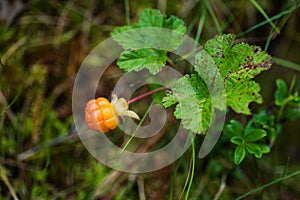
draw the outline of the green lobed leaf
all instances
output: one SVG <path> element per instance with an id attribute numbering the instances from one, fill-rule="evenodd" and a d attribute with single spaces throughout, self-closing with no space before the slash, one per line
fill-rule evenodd
<path id="1" fill-rule="evenodd" d="M 226 34 L 218 36 L 214 39 L 209 40 L 205 43 L 204 48 L 213 59 L 216 65 L 217 65 L 220 72 L 223 77 L 228 73 L 228 70 L 232 68 L 236 68 L 235 70 L 239 69 L 238 68 L 237 66 L 232 66 L 228 69 L 227 65 L 228 66 L 232 60 L 233 59 L 224 59 L 226 54 L 227 58 L 229 57 L 227 56 L 231 57 L 230 53 L 228 54 L 230 51 L 230 49 L 233 44 L 234 39 L 234 35 L 230 34 L 226 35 Z M 225 60 L 225 64 L 224 62 Z"/>
<path id="2" fill-rule="evenodd" d="M 166 15 L 162 15 L 159 10 L 149 9 L 145 9 L 141 14 L 138 24 L 142 27 L 163 27 L 164 22 L 166 17 L 164 16 Z"/>
<path id="3" fill-rule="evenodd" d="M 146 68 L 153 74 L 158 73 L 166 63 L 167 59 L 167 51 L 171 50 L 175 50 L 182 44 L 182 35 L 185 33 L 186 29 L 182 20 L 174 16 L 166 17 L 165 15 L 161 14 L 159 10 L 146 9 L 142 12 L 137 24 L 130 26 L 116 27 L 112 33 L 112 38 L 122 46 L 125 50 L 120 57 L 118 63 L 119 67 L 127 71 L 139 71 Z M 142 55 L 141 59 L 138 59 L 138 55 Z M 134 67 L 130 65 L 134 63 Z"/>
<path id="4" fill-rule="evenodd" d="M 194 68 L 198 75 L 203 79 L 207 87 L 210 88 L 210 94 L 208 95 L 211 95 L 213 100 L 214 100 L 213 104 L 215 109 L 224 110 L 226 106 L 224 101 L 224 97 L 222 93 L 225 93 L 224 89 L 224 85 L 222 77 L 216 72 L 218 70 L 213 59 L 212 58 L 205 50 L 200 50 L 195 56 L 195 63 Z"/>
<path id="5" fill-rule="evenodd" d="M 227 105 L 231 107 L 235 112 L 243 114 L 251 114 L 251 112 L 248 106 L 252 102 L 262 103 L 262 98 L 260 94 L 259 93 L 260 89 L 260 85 L 254 81 L 248 81 L 240 80 L 237 76 L 233 75 L 231 78 L 227 79 L 226 84 L 226 99 Z"/>
<path id="6" fill-rule="evenodd" d="M 172 87 L 172 93 L 163 98 L 163 106 L 168 107 L 177 103 L 174 114 L 177 119 L 182 119 L 183 126 L 187 129 L 192 131 L 196 133 L 202 133 L 208 129 L 211 119 L 211 111 L 210 109 L 211 105 L 210 100 L 206 86 L 202 79 L 197 75 L 193 74 L 192 76 L 187 75 L 178 80 Z"/>
<path id="7" fill-rule="evenodd" d="M 118 27 L 113 30 L 111 34 L 113 39 L 119 43 L 125 50 L 129 50 L 144 48 L 151 48 L 155 47 L 169 50 L 173 50 L 177 49 L 180 45 L 182 41 L 182 36 L 185 32 L 186 28 L 183 21 L 176 17 L 172 16 L 168 18 L 164 15 L 161 14 L 158 10 L 146 9 L 142 13 L 138 24 L 127 26 Z"/>
<path id="8" fill-rule="evenodd" d="M 249 108 L 249 104 L 253 102 L 262 103 L 262 98 L 260 94 L 260 85 L 253 80 L 252 79 L 261 72 L 271 67 L 271 57 L 256 46 L 251 46 L 247 44 L 243 43 L 233 45 L 234 41 L 234 36 L 230 34 L 218 36 L 217 38 L 207 41 L 204 46 L 204 50 L 199 51 L 195 56 L 195 63 L 194 70 L 198 73 L 200 81 L 194 82 L 193 86 L 195 91 L 198 88 L 206 87 L 201 77 L 206 78 L 211 87 L 215 89 L 214 86 L 216 74 L 216 66 L 225 82 L 226 96 L 227 105 L 231 107 L 235 112 L 245 114 L 252 114 Z M 211 115 L 211 111 L 205 105 L 211 105 L 205 103 L 208 98 L 209 94 L 207 91 L 202 94 L 201 98 L 192 98 L 193 96 L 188 90 L 184 89 L 180 92 L 186 96 L 186 98 L 175 100 L 175 96 L 178 95 L 178 89 L 182 83 L 178 82 L 176 86 L 172 86 L 173 94 L 164 99 L 164 106 L 166 107 L 177 103 L 185 105 L 190 109 L 183 113 L 179 106 L 176 107 L 175 116 L 180 119 L 190 119 L 184 123 L 186 128 L 190 130 L 197 130 L 197 132 L 204 131 L 209 127 L 209 123 L 204 123 L 204 126 L 198 124 L 195 122 L 202 122 L 202 119 L 210 119 Z M 236 134 L 232 131 L 228 131 L 227 136 L 231 138 Z M 198 115 L 197 116 L 196 111 L 204 112 L 206 109 L 207 111 Z M 242 135 L 242 126 L 238 132 Z M 204 105 L 203 109 L 198 108 Z M 195 96 L 199 96 L 200 92 Z M 206 122 L 211 120 L 205 120 Z"/>
<path id="9" fill-rule="evenodd" d="M 246 154 L 246 150 L 245 149 L 242 145 L 238 145 L 235 150 L 234 155 L 234 162 L 237 166 L 238 165 L 244 160 Z"/>
<path id="10" fill-rule="evenodd" d="M 225 81 L 227 105 L 231 107 L 235 112 L 243 114 L 252 114 L 248 106 L 253 102 L 262 103 L 262 98 L 260 94 L 260 88 L 259 84 L 252 80 L 256 76 L 263 71 L 269 69 L 272 63 L 271 58 L 268 54 L 262 51 L 260 47 L 255 46 L 251 46 L 245 43 L 234 44 L 234 36 L 230 34 L 226 34 L 210 40 L 205 43 L 204 48 L 213 59 L 218 68 L 218 69 Z M 200 56 L 196 57 L 196 61 L 200 63 L 208 62 Z"/>
<path id="11" fill-rule="evenodd" d="M 166 52 L 161 50 L 151 49 L 141 49 L 139 50 L 125 51 L 121 54 L 117 63 L 121 69 L 125 69 L 127 71 L 139 71 L 145 68 L 149 70 L 150 73 L 154 74 L 158 73 L 165 64 L 165 62 Z"/>
<path id="12" fill-rule="evenodd" d="M 141 32 L 137 31 L 134 31 L 135 28 L 140 28 L 140 26 L 139 25 L 131 26 L 125 25 L 127 26 L 117 27 L 111 32 L 112 39 L 117 42 L 126 50 L 138 49 L 139 47 L 144 46 L 148 44 L 148 42 L 149 41 L 145 40 L 144 36 Z"/>
<path id="13" fill-rule="evenodd" d="M 163 28 L 170 29 L 182 34 L 184 34 L 186 32 L 186 28 L 184 24 L 184 21 L 180 19 L 175 16 L 171 15 L 173 16 L 171 16 L 167 19 L 165 19 L 164 23 Z"/>
<path id="14" fill-rule="evenodd" d="M 225 76 L 226 90 L 227 103 L 232 109 L 238 113 L 245 114 L 252 114 L 249 108 L 249 104 L 253 102 L 262 103 L 262 98 L 260 94 L 260 85 L 253 80 L 252 79 L 261 72 L 269 68 L 271 61 L 271 57 L 264 52 L 262 52 L 260 48 L 254 46 L 245 49 L 249 56 L 243 57 L 243 53 L 240 59 L 240 65 L 238 70 L 230 73 Z"/>

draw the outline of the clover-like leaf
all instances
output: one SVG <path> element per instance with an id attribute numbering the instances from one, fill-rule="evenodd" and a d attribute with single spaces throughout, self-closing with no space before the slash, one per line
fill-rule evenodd
<path id="1" fill-rule="evenodd" d="M 266 112 L 266 111 L 262 111 L 257 114 L 255 114 L 251 120 L 248 123 L 245 129 L 245 132 L 246 134 L 252 131 L 252 130 L 259 129 L 265 130 L 269 139 L 271 144 L 275 141 L 278 135 L 281 131 L 280 124 L 275 125 L 275 116 L 272 114 Z"/>
<path id="2" fill-rule="evenodd" d="M 273 114 L 269 114 L 265 111 L 262 111 L 257 114 L 254 115 L 252 119 L 248 124 L 245 130 L 245 132 L 248 132 L 248 126 L 255 128 L 258 128 L 266 130 L 268 132 L 272 132 L 271 128 L 272 129 L 273 129 L 275 122 L 274 123 L 275 117 Z"/>
<path id="3" fill-rule="evenodd" d="M 234 160 L 235 164 L 237 164 L 241 163 L 244 158 L 247 154 L 248 153 L 255 155 L 255 157 L 260 158 L 262 157 L 262 154 L 271 152 L 270 151 L 270 147 L 266 144 L 264 142 L 264 138 L 268 135 L 266 130 L 261 129 L 259 125 L 258 128 L 256 122 L 254 121 L 260 118 L 267 119 L 271 119 L 267 117 L 262 115 L 263 114 L 258 114 L 258 116 L 254 116 L 255 120 L 253 119 L 249 121 L 244 131 L 242 126 L 239 122 L 235 120 L 231 120 L 229 124 L 225 126 L 224 131 L 225 136 L 228 137 L 233 144 L 237 145 L 234 156 Z"/>
<path id="4" fill-rule="evenodd" d="M 285 105 L 284 104 L 285 99 L 289 96 L 288 88 L 285 82 L 281 79 L 277 79 L 276 81 L 277 89 L 275 93 L 275 104 L 279 106 Z"/>
<path id="5" fill-rule="evenodd" d="M 224 129 L 223 131 L 224 131 L 225 136 L 227 136 L 229 138 L 233 138 L 235 136 L 242 136 L 243 134 L 243 128 L 242 126 L 238 121 L 234 120 L 230 120 L 230 124 L 227 124 Z"/>
<path id="6" fill-rule="evenodd" d="M 254 157 L 261 158 L 262 156 L 262 151 L 259 145 L 254 143 L 247 143 L 245 146 L 247 152 L 251 153 L 249 154 L 253 154 L 256 156 Z"/>
<path id="7" fill-rule="evenodd" d="M 262 153 L 265 154 L 270 152 L 270 147 L 268 145 L 264 144 L 257 144 L 260 148 Z"/>

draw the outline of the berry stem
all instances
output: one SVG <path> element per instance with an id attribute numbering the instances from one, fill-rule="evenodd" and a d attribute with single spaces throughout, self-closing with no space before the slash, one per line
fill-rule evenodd
<path id="1" fill-rule="evenodd" d="M 158 88 L 151 91 L 147 92 L 132 99 L 128 101 L 128 105 L 143 98 L 148 96 L 159 91 L 164 90 L 170 88 L 166 86 L 164 86 L 159 88 Z"/>

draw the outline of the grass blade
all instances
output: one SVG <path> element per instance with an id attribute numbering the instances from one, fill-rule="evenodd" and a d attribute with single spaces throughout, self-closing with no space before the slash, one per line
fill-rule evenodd
<path id="1" fill-rule="evenodd" d="M 222 34 L 222 29 L 219 23 L 216 15 L 213 10 L 211 5 L 210 5 L 208 1 L 205 1 L 205 5 L 209 13 L 210 14 L 213 21 L 217 30 L 218 34 Z"/>
<path id="2" fill-rule="evenodd" d="M 250 0 L 251 2 L 260 12 L 266 19 L 271 26 L 275 29 L 277 33 L 281 33 L 280 32 L 279 30 L 276 26 L 268 16 L 261 6 L 254 0 Z"/>
<path id="3" fill-rule="evenodd" d="M 19 199 L 11 183 L 8 178 L 6 169 L 1 165 L 0 166 L 0 178 L 8 188 L 14 200 L 19 200 Z"/>
<path id="4" fill-rule="evenodd" d="M 142 125 L 151 109 L 154 103 L 154 101 L 152 101 L 145 113 L 143 117 L 139 123 L 137 127 L 134 132 L 133 132 L 131 136 L 122 149 L 121 153 L 122 152 L 124 152 L 129 144 L 135 136 L 135 135 L 137 132 L 140 126 Z"/>
<path id="5" fill-rule="evenodd" d="M 195 168 L 195 145 L 193 140 L 192 142 L 192 158 L 191 169 L 191 173 L 188 186 L 185 197 L 185 200 L 188 200 L 189 195 L 193 180 L 194 176 Z"/>
<path id="6" fill-rule="evenodd" d="M 126 22 L 127 25 L 130 25 L 131 21 L 130 23 L 130 9 L 129 0 L 124 0 L 125 8 Z"/>
<path id="7" fill-rule="evenodd" d="M 280 65 L 284 67 L 298 71 L 300 71 L 300 64 L 297 64 L 286 60 L 281 58 L 276 57 L 272 57 L 272 61 L 273 60 L 275 64 Z"/>
<path id="8" fill-rule="evenodd" d="M 195 39 L 196 42 L 199 43 L 199 40 L 201 35 L 205 20 L 206 20 L 206 10 L 207 9 L 203 8 L 201 14 L 198 25 L 198 27 Z"/>
<path id="9" fill-rule="evenodd" d="M 292 13 L 293 11 L 297 10 L 300 6 L 300 4 L 296 5 L 295 5 L 285 10 L 270 18 L 271 22 L 272 21 L 276 20 L 286 15 L 288 15 Z M 268 23 L 268 20 L 264 20 L 266 21 L 263 21 L 253 26 L 245 31 L 238 34 L 237 35 L 237 36 L 241 36 L 253 31 L 260 27 L 261 27 Z"/>
<path id="10" fill-rule="evenodd" d="M 238 197 L 236 200 L 240 200 L 252 194 L 262 190 L 270 186 L 283 181 L 284 180 L 290 178 L 294 176 L 300 175 L 300 171 L 297 171 L 293 173 L 282 177 L 274 180 L 257 188 L 254 189 Z"/>

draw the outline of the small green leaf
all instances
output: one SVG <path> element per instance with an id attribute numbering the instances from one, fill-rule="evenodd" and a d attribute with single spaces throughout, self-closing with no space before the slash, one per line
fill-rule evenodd
<path id="1" fill-rule="evenodd" d="M 230 120 L 230 124 L 226 125 L 226 126 L 223 131 L 224 131 L 225 136 L 228 136 L 226 137 L 231 138 L 235 136 L 242 136 L 243 134 L 243 128 L 242 126 L 238 121 L 234 120 Z"/>
<path id="2" fill-rule="evenodd" d="M 244 139 L 247 143 L 252 142 L 259 140 L 267 135 L 266 131 L 261 129 L 255 129 L 251 131 L 246 134 L 245 132 L 245 136 Z"/>
<path id="3" fill-rule="evenodd" d="M 254 115 L 252 120 L 251 120 L 254 124 L 254 125 L 256 128 L 269 129 L 269 128 L 274 126 L 274 122 L 275 116 L 273 114 L 269 114 L 265 111 L 263 111 L 259 112 L 260 113 Z"/>
<path id="4" fill-rule="evenodd" d="M 234 155 L 234 162 L 237 166 L 238 165 L 244 160 L 246 153 L 246 151 L 244 147 L 240 145 L 238 145 L 235 150 Z"/>
<path id="5" fill-rule="evenodd" d="M 276 127 L 275 129 L 275 124 L 274 119 L 275 121 L 275 116 L 271 114 L 269 114 L 265 111 L 262 111 L 257 114 L 255 114 L 251 120 L 248 123 L 245 129 L 245 133 L 247 134 L 251 131 L 257 129 L 262 129 L 266 131 L 267 132 L 267 136 L 270 138 L 270 142 L 274 142 L 278 134 Z"/>
<path id="6" fill-rule="evenodd" d="M 251 143 L 249 143 L 245 145 L 246 147 L 247 152 L 251 153 L 249 154 L 253 154 L 256 156 L 254 157 L 261 158 L 262 156 L 262 151 L 261 147 L 257 144 Z"/>
<path id="7" fill-rule="evenodd" d="M 289 94 L 288 89 L 286 83 L 281 79 L 277 79 L 276 81 L 277 89 L 275 93 L 275 104 L 279 106 L 285 105 L 284 104 L 285 99 L 289 96 Z"/>
<path id="8" fill-rule="evenodd" d="M 260 148 L 262 153 L 264 153 L 265 154 L 270 152 L 270 147 L 268 145 L 264 144 L 257 144 Z"/>
<path id="9" fill-rule="evenodd" d="M 242 145 L 243 141 L 243 138 L 239 136 L 235 136 L 231 138 L 231 142 L 237 145 Z"/>
<path id="10" fill-rule="evenodd" d="M 167 56 L 165 51 L 153 49 L 140 49 L 142 50 L 125 51 L 121 54 L 117 63 L 118 64 L 120 68 L 124 69 L 127 71 L 139 71 L 145 68 L 147 68 L 148 69 L 150 73 L 155 74 L 159 72 L 165 64 L 166 62 Z"/>

